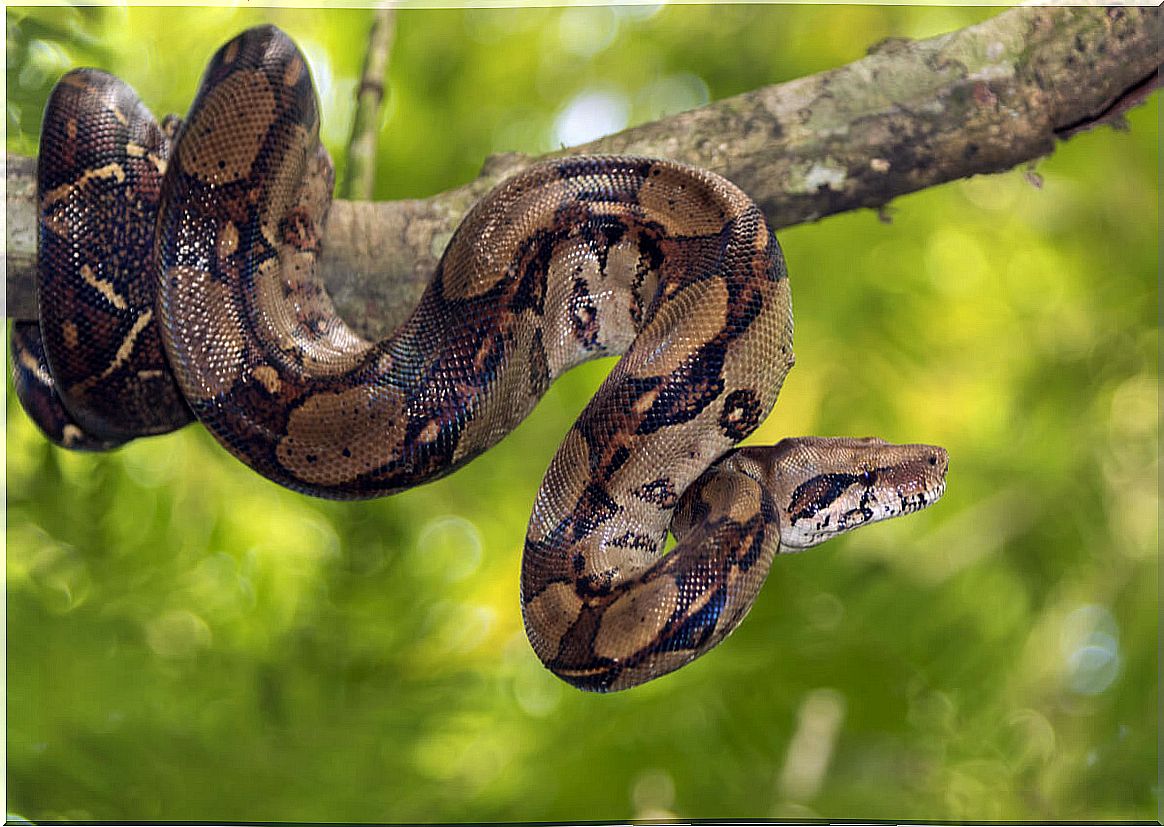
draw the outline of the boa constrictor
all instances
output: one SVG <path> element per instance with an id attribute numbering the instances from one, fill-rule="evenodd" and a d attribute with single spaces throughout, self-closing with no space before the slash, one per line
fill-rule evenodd
<path id="1" fill-rule="evenodd" d="M 793 360 L 789 283 L 780 249 L 759 208 L 738 188 L 715 174 L 660 159 L 579 156 L 540 164 L 510 178 L 478 203 L 456 231 L 419 305 L 403 326 L 381 342 L 364 341 L 337 316 L 314 271 L 332 188 L 331 162 L 318 140 L 318 105 L 306 61 L 286 35 L 269 26 L 247 31 L 223 46 L 211 61 L 187 121 L 158 124 L 125 83 L 97 70 L 75 70 L 59 81 L 46 111 L 39 154 L 39 323 L 15 324 L 12 340 L 18 392 L 26 409 L 53 441 L 73 449 L 109 449 L 139 435 L 163 433 L 197 417 L 233 455 L 280 485 L 323 498 L 362 498 L 389 494 L 447 474 L 500 440 L 526 416 L 555 377 L 588 358 L 624 354 L 564 439 L 537 493 L 521 566 L 521 607 L 531 645 L 545 665 L 573 685 L 596 692 L 627 688 L 674 670 L 718 644 L 746 615 L 778 551 L 810 547 L 851 528 L 921 509 L 943 494 L 947 457 L 941 448 L 864 439 L 789 438 L 774 446 L 735 448 L 768 414 Z M 677 544 L 664 554 L 668 528 Z"/>

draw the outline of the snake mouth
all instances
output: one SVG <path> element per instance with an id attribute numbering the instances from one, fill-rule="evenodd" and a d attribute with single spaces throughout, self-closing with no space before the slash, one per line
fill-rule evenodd
<path id="1" fill-rule="evenodd" d="M 910 514 L 921 510 L 937 502 L 944 494 L 946 490 L 946 484 L 944 480 L 920 493 L 909 496 L 902 496 L 900 515 Z"/>

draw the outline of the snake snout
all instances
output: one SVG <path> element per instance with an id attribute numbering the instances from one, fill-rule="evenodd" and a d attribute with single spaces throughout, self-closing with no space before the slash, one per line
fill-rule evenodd
<path id="1" fill-rule="evenodd" d="M 945 490 L 945 479 L 949 463 L 948 452 L 939 446 L 921 445 L 891 446 L 890 450 L 898 454 L 882 471 L 882 481 L 893 485 L 903 503 L 917 504 L 915 509 L 924 507 L 940 498 Z"/>

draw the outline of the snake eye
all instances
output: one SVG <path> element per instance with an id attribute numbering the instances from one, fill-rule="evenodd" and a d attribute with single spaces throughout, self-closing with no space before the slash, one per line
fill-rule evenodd
<path id="1" fill-rule="evenodd" d="M 870 470 L 866 470 L 861 473 L 860 479 L 861 483 L 867 486 L 872 486 L 876 481 L 876 473 Z"/>

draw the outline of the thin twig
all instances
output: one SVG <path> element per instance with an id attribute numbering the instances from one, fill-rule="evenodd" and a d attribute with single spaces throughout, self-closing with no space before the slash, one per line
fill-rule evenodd
<path id="1" fill-rule="evenodd" d="M 395 28 L 395 16 L 393 7 L 383 6 L 375 12 L 357 96 L 357 103 L 348 147 L 346 174 L 339 194 L 345 199 L 366 201 L 372 198 L 375 180 L 375 163 L 379 132 L 381 104 L 385 94 L 385 81 Z"/>

